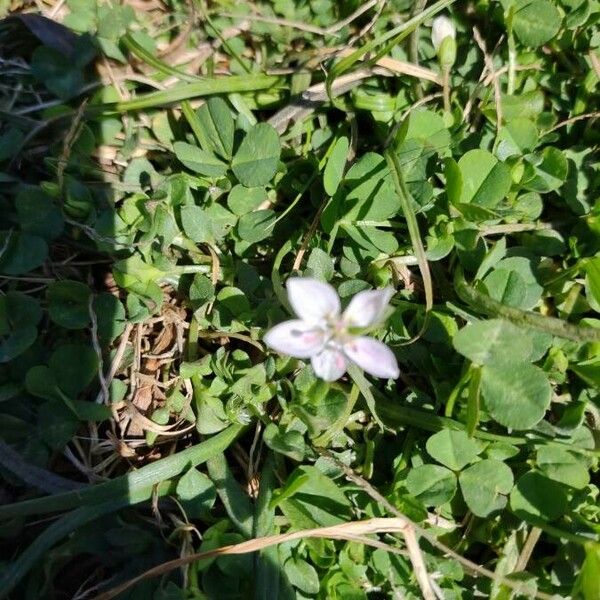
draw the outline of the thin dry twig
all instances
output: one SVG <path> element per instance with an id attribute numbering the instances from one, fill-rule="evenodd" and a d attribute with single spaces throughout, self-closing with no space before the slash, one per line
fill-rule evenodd
<path id="1" fill-rule="evenodd" d="M 58 160 L 57 171 L 57 183 L 61 194 L 63 193 L 64 181 L 64 173 L 66 169 L 73 145 L 80 132 L 85 111 L 89 99 L 85 98 L 74 115 L 73 120 L 64 140 L 61 154 Z"/>
<path id="2" fill-rule="evenodd" d="M 344 540 L 356 540 L 359 536 L 364 544 L 372 545 L 373 540 L 364 536 L 382 533 L 403 533 L 407 525 L 407 519 L 393 517 L 395 518 L 376 518 L 360 521 L 353 521 L 333 526 L 309 529 L 262 537 L 204 552 L 190 555 L 161 564 L 130 580 L 114 588 L 95 597 L 94 600 L 110 600 L 141 581 L 167 573 L 186 564 L 213 557 L 236 554 L 235 555 L 255 552 L 268 547 L 300 539 L 313 538 Z M 378 546 L 382 543 L 377 541 Z"/>
<path id="3" fill-rule="evenodd" d="M 304 238 L 300 248 L 296 256 L 292 267 L 292 271 L 296 271 L 299 270 L 301 264 L 305 253 L 306 253 L 309 243 L 314 234 L 319 223 L 320 218 L 323 211 L 326 205 L 326 202 L 323 202 L 317 211 L 309 228 L 309 229 Z"/>
<path id="4" fill-rule="evenodd" d="M 109 370 L 105 377 L 106 386 L 110 386 L 120 366 L 124 356 L 127 344 L 134 325 L 128 322 L 121 336 L 118 348 L 113 359 Z M 96 402 L 99 403 L 103 401 L 103 392 L 101 391 L 96 398 Z"/>
<path id="5" fill-rule="evenodd" d="M 348 466 L 341 462 L 330 452 L 324 449 L 318 449 L 319 453 L 334 461 L 337 466 L 343 470 L 347 478 L 366 491 L 369 496 L 384 507 L 389 513 L 394 515 L 395 518 L 403 520 L 406 524 L 402 532 L 406 545 L 409 557 L 418 583 L 425 600 L 435 600 L 436 596 L 432 585 L 418 541 L 417 533 L 421 533 L 423 530 L 404 515 L 375 488 L 368 481 L 357 474 Z"/>
<path id="6" fill-rule="evenodd" d="M 535 547 L 541 535 L 542 530 L 535 526 L 531 528 L 514 568 L 514 572 L 519 572 L 525 570 Z"/>
<path id="7" fill-rule="evenodd" d="M 325 30 L 329 34 L 333 34 L 349 24 L 356 19 L 369 10 L 379 2 L 382 0 L 369 0 L 369 1 L 358 7 L 354 12 L 344 19 L 329 27 Z"/>
<path id="8" fill-rule="evenodd" d="M 474 575 L 480 575 L 499 582 L 515 591 L 522 591 L 522 583 L 506 578 L 499 578 L 496 573 L 469 560 L 441 542 L 429 532 L 407 518 L 376 489 L 366 480 L 351 469 L 326 449 L 318 448 L 319 453 L 330 458 L 343 471 L 347 478 L 363 489 L 371 498 L 380 504 L 391 514 L 397 518 L 401 518 L 411 523 L 416 535 L 420 535 L 445 555 L 457 561 Z M 553 600 L 554 597 L 543 592 L 535 592 L 534 597 L 543 600 Z M 431 515 L 427 522 L 447 528 L 447 523 L 435 523 L 437 517 Z"/>
<path id="9" fill-rule="evenodd" d="M 560 122 L 548 130 L 544 131 L 543 134 L 548 134 L 553 132 L 565 126 L 567 126 L 578 121 L 587 119 L 591 119 L 600 117 L 600 111 L 591 112 L 582 114 L 571 117 L 565 120 Z"/>
<path id="10" fill-rule="evenodd" d="M 483 54 L 485 64 L 490 75 L 492 77 L 494 92 L 496 115 L 496 128 L 498 132 L 502 124 L 503 117 L 502 112 L 502 106 L 501 93 L 499 81 L 495 74 L 495 70 L 492 57 L 487 50 L 486 44 L 477 27 L 473 27 L 473 31 L 474 39 L 481 50 Z"/>

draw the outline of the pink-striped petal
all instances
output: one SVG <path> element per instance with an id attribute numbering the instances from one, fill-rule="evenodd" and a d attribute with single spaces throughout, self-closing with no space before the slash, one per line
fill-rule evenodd
<path id="1" fill-rule="evenodd" d="M 343 348 L 346 356 L 366 372 L 376 377 L 397 379 L 400 373 L 396 358 L 392 351 L 384 343 L 369 337 L 361 337 L 354 338 L 345 344 Z"/>
<path id="2" fill-rule="evenodd" d="M 394 288 L 388 287 L 380 290 L 369 290 L 360 292 L 354 296 L 344 313 L 343 320 L 351 327 L 367 327 L 375 324 L 384 317 L 385 311 L 394 292 Z"/>
<path id="3" fill-rule="evenodd" d="M 286 285 L 289 301 L 296 315 L 302 319 L 310 323 L 318 323 L 324 320 L 335 318 L 340 312 L 341 308 L 339 298 L 334 288 L 328 284 L 312 278 L 299 278 L 296 277 L 288 279 Z"/>
<path id="4" fill-rule="evenodd" d="M 332 382 L 342 377 L 346 370 L 347 363 L 343 353 L 336 349 L 332 348 L 325 348 L 319 353 L 311 358 L 311 363 L 316 375 L 325 381 Z"/>
<path id="5" fill-rule="evenodd" d="M 271 348 L 278 352 L 299 358 L 308 358 L 314 355 L 320 351 L 324 344 L 325 332 L 301 320 L 289 320 L 275 326 L 266 333 L 264 337 L 264 342 Z"/>

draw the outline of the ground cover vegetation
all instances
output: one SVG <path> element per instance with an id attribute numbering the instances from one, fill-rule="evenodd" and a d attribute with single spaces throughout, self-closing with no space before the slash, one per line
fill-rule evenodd
<path id="1" fill-rule="evenodd" d="M 183 0 L 0 0 L 0 599 L 306 599 L 600 598 L 598 439 L 600 423 L 600 189 L 599 159 L 600 3 L 596 0 L 278 0 L 258 2 Z"/>

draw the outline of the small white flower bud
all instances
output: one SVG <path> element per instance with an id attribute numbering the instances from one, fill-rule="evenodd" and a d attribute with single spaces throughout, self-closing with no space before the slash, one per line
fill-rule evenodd
<path id="1" fill-rule="evenodd" d="M 432 25 L 431 39 L 436 52 L 439 50 L 444 39 L 448 37 L 455 39 L 456 35 L 456 30 L 452 21 L 447 16 L 439 16 L 434 19 Z"/>

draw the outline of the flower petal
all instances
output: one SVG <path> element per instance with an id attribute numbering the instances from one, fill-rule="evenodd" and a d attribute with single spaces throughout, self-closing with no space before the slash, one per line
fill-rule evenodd
<path id="1" fill-rule="evenodd" d="M 437 17 L 433 20 L 431 33 L 432 43 L 436 51 L 438 51 L 443 41 L 446 37 L 450 37 L 454 39 L 456 36 L 456 29 L 451 19 L 444 15 L 442 15 Z"/>
<path id="2" fill-rule="evenodd" d="M 289 320 L 275 326 L 266 333 L 264 337 L 264 342 L 271 348 L 281 353 L 300 358 L 308 358 L 319 352 L 323 346 L 325 339 L 325 332 L 301 320 Z"/>
<path id="3" fill-rule="evenodd" d="M 289 279 L 286 285 L 289 301 L 296 315 L 302 319 L 310 323 L 317 323 L 325 319 L 336 317 L 340 312 L 341 308 L 339 298 L 334 288 L 328 284 L 312 278 L 299 278 L 295 277 Z"/>
<path id="4" fill-rule="evenodd" d="M 311 363 L 316 375 L 326 381 L 334 381 L 340 378 L 346 372 L 347 362 L 342 352 L 335 348 L 326 348 L 311 358 Z"/>
<path id="5" fill-rule="evenodd" d="M 376 377 L 397 379 L 400 373 L 396 358 L 392 351 L 384 343 L 369 337 L 361 337 L 355 337 L 344 345 L 344 352 L 349 359 L 360 367 L 366 372 Z"/>
<path id="6" fill-rule="evenodd" d="M 383 289 L 363 291 L 355 295 L 344 312 L 343 319 L 350 327 L 367 327 L 373 325 L 383 318 L 386 309 L 394 293 L 394 288 L 388 287 Z"/>

